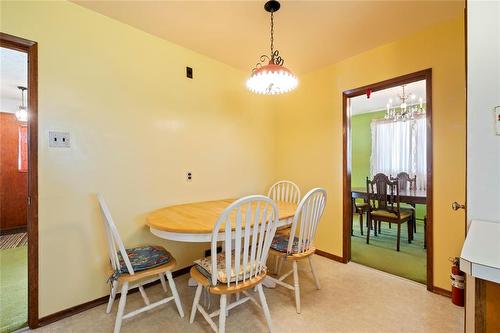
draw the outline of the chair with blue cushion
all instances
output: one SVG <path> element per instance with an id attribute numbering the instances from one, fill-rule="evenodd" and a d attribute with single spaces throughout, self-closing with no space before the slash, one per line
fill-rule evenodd
<path id="1" fill-rule="evenodd" d="M 285 260 L 292 262 L 292 270 L 277 278 L 270 278 L 276 283 L 289 289 L 294 291 L 295 296 L 296 310 L 297 314 L 301 312 L 300 297 L 300 291 L 298 271 L 298 266 L 297 262 L 304 259 L 308 259 L 317 289 L 320 289 L 319 280 L 314 268 L 312 260 L 312 255 L 316 252 L 313 244 L 318 225 L 324 210 L 326 203 L 326 191 L 321 188 L 315 188 L 306 194 L 299 204 L 296 213 L 294 217 L 289 235 L 276 235 L 273 239 L 271 246 L 270 255 L 277 256 Z M 293 273 L 294 284 L 292 285 L 283 281 Z"/>
<path id="2" fill-rule="evenodd" d="M 111 284 L 111 291 L 107 307 L 105 312 L 110 313 L 116 295 L 121 284 L 121 295 L 117 314 L 115 322 L 114 333 L 119 333 L 123 320 L 166 303 L 174 299 L 178 311 L 181 317 L 185 317 L 183 311 L 179 296 L 171 273 L 176 265 L 176 261 L 167 250 L 159 246 L 144 246 L 126 249 L 120 237 L 107 205 L 102 195 L 97 194 L 100 208 L 104 216 L 106 232 L 111 269 L 109 281 Z M 164 291 L 167 292 L 167 286 L 165 276 L 168 281 L 170 288 L 172 292 L 172 296 L 164 298 L 152 304 L 151 305 L 143 286 L 148 283 L 160 280 Z M 124 312 L 128 290 L 132 289 L 138 287 L 145 304 L 145 306 L 124 315 Z"/>

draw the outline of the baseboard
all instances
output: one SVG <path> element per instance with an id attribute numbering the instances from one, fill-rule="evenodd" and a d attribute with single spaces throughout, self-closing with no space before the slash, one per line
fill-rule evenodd
<path id="1" fill-rule="evenodd" d="M 25 226 L 19 226 L 21 227 L 16 227 L 8 229 L 4 229 L 0 230 L 0 235 L 6 235 L 18 233 L 22 233 L 27 232 L 27 227 Z"/>
<path id="2" fill-rule="evenodd" d="M 316 249 L 315 252 L 315 254 L 338 262 L 345 263 L 347 262 L 341 257 L 318 249 Z"/>
<path id="3" fill-rule="evenodd" d="M 109 295 L 107 295 L 66 309 L 65 309 L 41 318 L 38 321 L 38 327 L 44 326 L 85 311 L 108 302 Z M 174 278 L 188 273 L 193 265 L 191 265 L 175 271 L 172 274 Z M 158 280 L 144 285 L 145 289 L 146 288 L 153 286 L 161 282 Z M 133 289 L 129 290 L 128 294 L 134 293 L 138 291 L 138 287 Z"/>
<path id="4" fill-rule="evenodd" d="M 450 298 L 451 298 L 451 291 L 441 288 L 434 286 L 433 286 L 431 291 L 434 293 Z"/>

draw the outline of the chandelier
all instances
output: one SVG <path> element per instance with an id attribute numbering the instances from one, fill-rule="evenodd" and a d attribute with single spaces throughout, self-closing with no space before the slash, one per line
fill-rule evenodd
<path id="1" fill-rule="evenodd" d="M 425 115 L 425 109 L 423 106 L 423 98 L 419 97 L 417 103 L 417 96 L 413 93 L 409 94 L 405 93 L 405 86 L 407 85 L 402 85 L 402 94 L 398 94 L 401 101 L 400 105 L 392 105 L 392 98 L 390 98 L 386 106 L 386 110 L 385 119 L 389 119 L 395 121 L 415 119 L 416 116 Z"/>
<path id="2" fill-rule="evenodd" d="M 21 86 L 16 87 L 21 90 L 21 104 L 18 111 L 16 111 L 15 115 L 18 121 L 25 122 L 27 122 L 28 118 L 28 115 L 27 108 L 24 103 L 24 93 L 27 89 L 28 88 Z"/>
<path id="3" fill-rule="evenodd" d="M 264 9 L 270 13 L 270 55 L 262 55 L 260 58 L 260 62 L 253 68 L 252 73 L 246 84 L 248 89 L 255 93 L 270 95 L 286 93 L 296 88 L 298 84 L 298 79 L 289 69 L 283 66 L 285 60 L 279 55 L 279 51 L 274 49 L 274 13 L 280 9 L 280 3 L 275 0 L 271 0 L 265 3 Z"/>

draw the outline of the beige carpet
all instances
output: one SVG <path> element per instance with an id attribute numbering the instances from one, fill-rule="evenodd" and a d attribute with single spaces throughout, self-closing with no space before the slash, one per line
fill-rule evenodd
<path id="1" fill-rule="evenodd" d="M 284 288 L 265 289 L 265 293 L 273 320 L 274 332 L 432 332 L 463 333 L 464 313 L 463 308 L 454 306 L 450 299 L 428 292 L 423 285 L 353 263 L 341 264 L 322 257 L 314 257 L 322 289 L 317 291 L 307 265 L 299 263 L 302 298 L 302 314 L 296 314 L 291 291 Z M 180 319 L 173 302 L 124 321 L 121 332 L 212 332 L 210 327 L 198 312 L 194 324 L 190 324 L 188 319 L 194 295 L 195 288 L 187 286 L 188 274 L 175 279 L 180 294 L 186 316 Z M 118 304 L 116 300 L 111 314 L 107 315 L 103 305 L 39 329 L 36 332 L 112 332 L 116 312 Z M 230 311 L 226 323 L 226 332 L 267 332 L 266 324 L 262 313 L 252 302 L 248 302 Z M 128 296 L 126 312 L 143 305 L 139 292 Z M 146 289 L 151 301 L 157 300 L 163 292 L 159 285 Z M 217 304 L 217 298 L 212 298 L 212 310 Z"/>
<path id="2" fill-rule="evenodd" d="M 28 238 L 27 237 L 27 233 L 16 233 L 14 234 L 0 235 L 0 250 L 3 249 L 7 249 L 19 247 L 26 245 L 27 245 Z"/>

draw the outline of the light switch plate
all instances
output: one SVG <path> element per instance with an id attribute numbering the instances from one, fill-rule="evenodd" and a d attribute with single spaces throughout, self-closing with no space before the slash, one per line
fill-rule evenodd
<path id="1" fill-rule="evenodd" d="M 49 147 L 58 148 L 70 148 L 71 144 L 70 139 L 70 133 L 68 132 L 53 131 L 49 131 Z"/>

